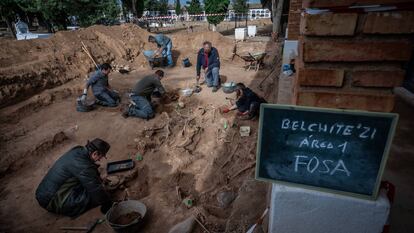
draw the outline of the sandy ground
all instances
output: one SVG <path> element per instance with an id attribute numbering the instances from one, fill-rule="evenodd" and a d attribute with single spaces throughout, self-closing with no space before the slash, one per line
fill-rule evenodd
<path id="1" fill-rule="evenodd" d="M 108 141 L 112 146 L 108 156 L 108 161 L 134 158 L 137 152 L 143 152 L 144 161 L 136 161 L 138 176 L 126 184 L 130 198 L 142 200 L 149 208 L 149 215 L 143 232 L 166 232 L 175 224 L 196 213 L 211 232 L 244 232 L 264 210 L 266 205 L 267 184 L 255 181 L 253 177 L 258 121 L 243 121 L 236 119 L 234 113 L 220 114 L 217 108 L 230 103 L 225 97 L 235 97 L 219 91 L 215 94 L 204 85 L 202 92 L 182 100 L 187 106 L 183 109 L 178 109 L 175 102 L 158 107 L 156 118 L 149 121 L 133 118 L 122 119 L 118 108 L 102 108 L 86 113 L 80 113 L 75 111 L 75 99 L 84 81 L 81 77 L 61 86 L 48 90 L 28 100 L 1 110 L 1 152 L 3 161 L 9 157 L 13 162 L 1 179 L 0 204 L 0 232 L 58 232 L 61 226 L 83 226 L 102 216 L 97 207 L 76 219 L 72 219 L 51 214 L 40 207 L 34 197 L 35 190 L 40 181 L 57 158 L 72 147 L 79 144 L 84 145 L 87 139 L 99 137 Z M 221 70 L 222 80 L 241 81 L 250 86 L 261 95 L 271 99 L 276 88 L 271 77 L 264 84 L 263 92 L 256 87 L 270 69 L 257 72 L 244 70 L 239 63 L 224 62 Z M 177 67 L 166 71 L 166 77 L 163 81 L 168 91 L 194 84 L 194 67 L 186 68 Z M 142 68 L 125 75 L 113 73 L 109 76 L 112 87 L 125 93 L 140 79 L 153 71 Z M 224 209 L 218 206 L 216 195 L 222 191 L 230 191 L 238 194 L 234 204 Z M 195 201 L 195 207 L 189 209 L 179 202 L 176 193 L 177 185 L 181 188 L 183 195 L 192 197 Z M 239 137 L 238 128 L 241 124 L 253 127 L 251 136 L 243 138 Z M 195 135 L 188 146 L 180 149 L 180 140 L 185 140 L 190 133 Z M 96 227 L 96 232 L 112 232 L 111 228 L 104 223 Z M 142 132 L 152 128 L 162 128 L 162 130 L 152 130 L 149 137 L 144 137 Z M 122 199 L 125 193 L 122 189 L 114 193 L 114 197 Z M 166 123 L 170 123 L 170 136 L 166 131 Z M 226 165 L 229 155 L 234 153 L 234 154 Z M 195 232 L 202 232 L 199 226 Z M 223 128 L 226 121 L 229 127 Z M 101 166 L 105 167 L 106 161 Z"/>

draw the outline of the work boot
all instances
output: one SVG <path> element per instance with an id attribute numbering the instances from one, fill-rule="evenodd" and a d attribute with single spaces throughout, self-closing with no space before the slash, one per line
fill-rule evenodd
<path id="1" fill-rule="evenodd" d="M 217 92 L 218 88 L 219 87 L 214 86 L 212 89 L 212 92 Z"/>

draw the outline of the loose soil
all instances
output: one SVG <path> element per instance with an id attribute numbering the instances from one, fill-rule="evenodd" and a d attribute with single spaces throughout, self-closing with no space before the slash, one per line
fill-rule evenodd
<path id="1" fill-rule="evenodd" d="M 116 182 L 118 186 L 110 192 L 115 200 L 122 200 L 126 197 L 142 201 L 148 208 L 148 218 L 142 232 L 151 233 L 167 232 L 171 227 L 192 215 L 197 217 L 211 232 L 245 232 L 262 213 L 266 206 L 268 187 L 265 183 L 254 181 L 254 171 L 258 121 L 243 121 L 236 118 L 235 113 L 221 114 L 219 108 L 230 103 L 225 97 L 235 98 L 234 94 L 225 94 L 220 89 L 216 94 L 204 85 L 202 91 L 189 97 L 169 100 L 158 104 L 156 117 L 148 121 L 136 118 L 122 118 L 119 108 L 100 108 L 86 113 L 75 112 L 75 101 L 85 82 L 84 77 L 93 67 L 78 43 L 82 38 L 99 62 L 110 61 L 115 65 L 130 66 L 132 70 L 129 74 L 111 73 L 109 79 L 112 87 L 122 93 L 122 103 L 128 103 L 127 94 L 136 82 L 151 73 L 141 55 L 139 45 L 146 47 L 147 32 L 135 26 L 127 25 L 115 27 L 93 27 L 76 32 L 59 33 L 49 40 L 14 42 L 31 51 L 39 45 L 39 52 L 28 53 L 27 58 L 2 46 L 5 51 L 1 56 L 16 60 L 0 67 L 1 81 L 5 82 L 14 93 L 2 94 L 9 106 L 0 109 L 0 154 L 0 172 L 2 176 L 0 187 L 0 232 L 58 232 L 60 226 L 73 225 L 87 225 L 91 220 L 102 217 L 98 207 L 75 219 L 51 214 L 40 207 L 34 197 L 37 186 L 48 170 L 59 157 L 75 145 L 84 145 L 88 139 L 99 137 L 109 142 L 111 146 L 107 161 L 102 161 L 100 168 L 102 176 L 106 176 L 105 171 L 106 163 L 130 158 L 135 160 L 136 166 L 134 171 L 117 174 Z M 242 61 L 231 58 L 235 42 L 214 32 L 202 32 L 189 35 L 185 32 L 170 34 L 173 39 L 175 58 L 188 57 L 194 63 L 197 49 L 204 40 L 211 40 L 221 53 L 222 63 L 220 74 L 223 81 L 243 82 L 272 103 L 275 89 L 274 77 L 268 78 L 259 90 L 258 85 L 273 67 L 280 67 L 273 58 L 279 55 L 278 43 L 248 42 L 237 43 L 237 51 L 267 51 L 266 68 L 257 72 L 244 70 Z M 175 97 L 178 89 L 194 85 L 195 67 L 184 68 L 178 67 L 166 70 L 166 76 L 162 81 L 170 96 Z M 59 48 L 51 58 L 65 72 L 55 74 L 60 78 L 66 77 L 65 84 L 62 80 L 51 85 L 42 85 L 54 77 L 48 70 L 42 77 L 37 71 L 49 66 L 30 56 L 38 56 L 53 52 L 50 47 Z M 219 192 L 233 192 L 238 196 L 229 207 L 222 209 L 217 200 Z M 240 137 L 239 126 L 251 126 L 250 137 Z M 15 78 L 5 70 L 13 71 L 16 67 L 24 74 L 34 75 Z M 30 86 L 32 81 L 37 93 L 19 89 L 24 82 Z M 97 225 L 96 232 L 113 232 L 107 224 Z M 71 64 L 62 63 L 58 58 L 66 53 L 70 54 Z M 190 209 L 181 202 L 186 197 L 195 201 Z M 137 152 L 143 156 L 142 162 L 135 159 Z M 56 38 L 61 38 L 67 45 L 63 45 Z M 178 106 L 179 101 L 184 103 L 184 109 Z M 198 226 L 194 232 L 204 232 Z M 177 186 L 182 194 L 177 196 Z M 30 60 L 37 64 L 30 65 Z M 9 47 L 17 46 L 10 43 Z"/>

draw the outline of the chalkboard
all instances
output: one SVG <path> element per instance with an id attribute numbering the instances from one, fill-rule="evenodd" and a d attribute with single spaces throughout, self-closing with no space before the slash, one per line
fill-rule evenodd
<path id="1" fill-rule="evenodd" d="M 378 192 L 379 186 L 398 119 L 398 114 L 316 108 L 282 105 L 262 104 L 260 111 L 259 133 L 257 150 L 256 179 L 297 186 L 353 196 L 368 199 L 375 199 Z"/>

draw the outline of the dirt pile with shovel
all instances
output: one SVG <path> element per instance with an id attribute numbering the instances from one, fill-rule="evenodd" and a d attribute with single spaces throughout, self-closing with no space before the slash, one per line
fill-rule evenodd
<path id="1" fill-rule="evenodd" d="M 93 26 L 75 31 L 63 31 L 57 33 L 49 39 L 40 39 L 20 41 L 8 40 L 0 40 L 0 107 L 14 104 L 47 89 L 61 85 L 73 79 L 84 78 L 87 73 L 96 69 L 81 47 L 82 40 L 98 63 L 108 62 L 114 64 L 128 66 L 134 69 L 145 66 L 147 62 L 142 52 L 147 49 L 155 48 L 147 42 L 149 32 L 133 24 L 126 24 L 119 26 Z M 219 50 L 224 58 L 232 57 L 232 41 L 215 32 L 204 32 L 188 34 L 183 32 L 170 35 L 173 40 L 173 55 L 179 64 L 182 58 L 190 57 L 194 65 L 197 50 L 205 40 L 211 41 Z"/>

